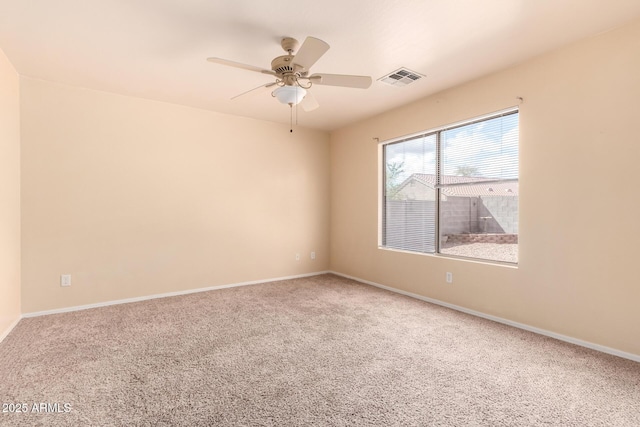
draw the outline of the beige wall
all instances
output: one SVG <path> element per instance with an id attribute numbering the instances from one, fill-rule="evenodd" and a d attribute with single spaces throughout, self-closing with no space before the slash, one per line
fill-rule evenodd
<path id="1" fill-rule="evenodd" d="M 459 87 L 334 132 L 331 136 L 332 192 L 331 266 L 332 270 L 597 344 L 640 356 L 640 281 L 634 266 L 638 265 L 640 196 L 638 173 L 640 151 L 637 124 L 640 113 L 640 20 L 631 25 L 598 36 Z M 519 96 L 524 98 L 520 114 L 521 156 L 520 206 L 520 265 L 516 268 L 382 250 L 377 248 L 378 176 L 378 147 L 374 138 L 385 140 L 514 106 Z M 445 284 L 446 271 L 453 272 L 454 284 Z"/>
<path id="2" fill-rule="evenodd" d="M 19 78 L 17 72 L 0 49 L 0 339 L 20 317 L 20 124 L 19 91 Z"/>
<path id="3" fill-rule="evenodd" d="M 21 77 L 22 152 L 22 308 L 25 313 L 191 289 L 323 271 L 328 268 L 329 204 L 329 134 L 298 128 L 290 135 L 288 126 L 56 84 Z M 60 274 L 72 274 L 72 287 L 59 286 Z M 309 252 L 316 251 L 318 257 L 312 262 Z M 301 253 L 301 261 L 295 261 L 295 253 Z"/>

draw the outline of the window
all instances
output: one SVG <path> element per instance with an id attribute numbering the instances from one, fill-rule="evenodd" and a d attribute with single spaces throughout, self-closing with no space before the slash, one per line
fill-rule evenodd
<path id="1" fill-rule="evenodd" d="M 460 124 L 442 128 L 399 140 L 382 143 L 383 181 L 381 247 L 425 253 L 434 253 L 500 262 L 517 263 L 518 222 L 518 169 L 519 117 L 518 110 L 514 109 Z"/>

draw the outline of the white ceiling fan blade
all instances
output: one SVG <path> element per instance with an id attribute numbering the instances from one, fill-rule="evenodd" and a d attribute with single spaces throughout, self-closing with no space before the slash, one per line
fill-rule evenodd
<path id="1" fill-rule="evenodd" d="M 313 95 L 311 91 L 307 90 L 305 97 L 303 99 L 300 104 L 302 108 L 305 112 L 309 112 L 314 110 L 318 108 L 320 106 L 319 105 L 316 99 Z"/>
<path id="2" fill-rule="evenodd" d="M 309 79 L 315 84 L 333 86 L 337 86 L 366 89 L 370 87 L 372 83 L 372 78 L 368 76 L 346 75 L 317 73 L 310 76 Z"/>
<path id="3" fill-rule="evenodd" d="M 245 95 L 250 94 L 254 95 L 263 92 L 258 89 L 266 89 L 276 85 L 278 83 L 276 82 L 269 82 L 271 83 L 264 84 L 244 92 L 237 95 L 231 98 L 231 100 L 233 100 L 240 97 Z"/>
<path id="4" fill-rule="evenodd" d="M 307 37 L 295 55 L 293 62 L 307 70 L 309 70 L 313 64 L 315 64 L 319 58 L 323 56 L 330 47 L 327 43 L 319 39 L 312 37 Z"/>
<path id="5" fill-rule="evenodd" d="M 237 62 L 215 57 L 207 58 L 207 61 L 219 64 L 247 70 L 252 71 L 259 72 L 265 74 L 275 75 L 275 72 L 258 67 Z"/>

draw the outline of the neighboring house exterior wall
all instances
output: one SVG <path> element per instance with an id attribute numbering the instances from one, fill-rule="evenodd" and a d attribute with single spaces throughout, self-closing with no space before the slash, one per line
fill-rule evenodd
<path id="1" fill-rule="evenodd" d="M 426 185 L 415 180 L 411 180 L 411 181 L 401 187 L 400 191 L 398 192 L 397 199 L 404 200 L 428 200 L 432 201 L 435 200 L 435 189 Z"/>

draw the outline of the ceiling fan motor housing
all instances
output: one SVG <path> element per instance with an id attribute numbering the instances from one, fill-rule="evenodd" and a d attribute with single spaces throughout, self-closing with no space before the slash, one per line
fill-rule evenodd
<path id="1" fill-rule="evenodd" d="M 289 73 L 296 73 L 302 71 L 302 68 L 299 66 L 294 64 L 293 61 L 294 55 L 285 55 L 274 58 L 271 63 L 271 67 L 273 71 L 280 75 L 283 75 Z"/>

